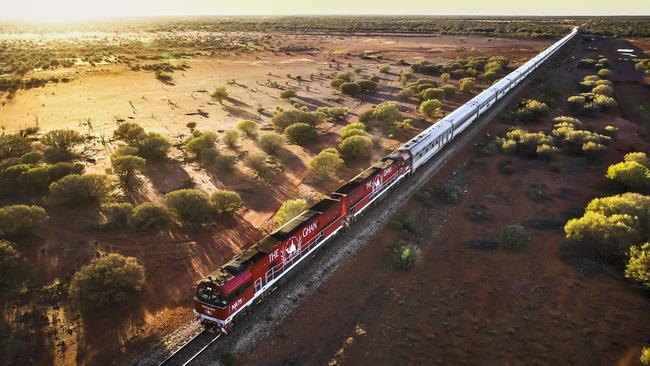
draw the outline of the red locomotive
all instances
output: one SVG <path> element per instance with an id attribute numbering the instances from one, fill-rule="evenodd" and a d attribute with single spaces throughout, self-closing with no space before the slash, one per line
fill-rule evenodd
<path id="1" fill-rule="evenodd" d="M 404 176 L 410 174 L 410 153 L 396 151 L 364 171 L 319 202 L 237 256 L 231 261 L 209 275 L 198 283 L 195 298 L 195 313 L 200 322 L 210 328 L 216 328 L 226 333 L 234 319 L 275 284 L 281 278 L 316 249 L 326 242 L 344 228 L 348 227 L 352 221 Z"/>

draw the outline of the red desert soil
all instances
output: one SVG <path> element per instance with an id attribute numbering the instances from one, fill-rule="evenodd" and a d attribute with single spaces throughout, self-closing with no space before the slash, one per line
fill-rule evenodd
<path id="1" fill-rule="evenodd" d="M 319 142 L 306 148 L 288 144 L 282 154 L 282 174 L 274 183 L 264 183 L 250 177 L 240 161 L 234 174 L 227 176 L 186 161 L 178 150 L 174 149 L 171 162 L 151 165 L 146 169 L 144 189 L 131 197 L 135 203 L 161 200 L 164 193 L 192 185 L 207 192 L 223 187 L 235 190 L 242 195 L 246 206 L 232 218 L 222 218 L 197 231 L 176 229 L 158 234 L 136 234 L 126 231 L 102 231 L 97 227 L 101 219 L 95 207 L 72 209 L 45 205 L 51 220 L 46 229 L 36 237 L 20 243 L 20 250 L 34 269 L 28 291 L 20 300 L 5 307 L 0 329 L 14 329 L 7 333 L 8 345 L 0 359 L 15 364 L 62 365 L 79 364 L 125 364 L 129 356 L 142 351 L 191 318 L 192 286 L 198 279 L 228 261 L 235 253 L 252 244 L 273 226 L 272 217 L 283 200 L 300 196 L 315 201 L 320 193 L 330 191 L 336 184 L 325 187 L 312 186 L 307 179 L 307 161 L 322 149 L 336 145 L 341 122 L 319 125 Z M 361 67 L 365 76 L 376 74 L 378 65 L 404 59 L 426 58 L 439 61 L 468 56 L 506 55 L 513 61 L 522 63 L 550 43 L 546 41 L 451 37 L 366 36 L 362 37 L 277 35 L 273 40 L 278 46 L 315 45 L 316 50 L 285 54 L 262 52 L 240 55 L 203 56 L 180 60 L 191 65 L 189 70 L 173 73 L 175 86 L 164 85 L 155 80 L 152 73 L 131 71 L 126 65 L 109 65 L 61 70 L 74 76 L 74 81 L 18 92 L 17 96 L 1 108 L 3 126 L 10 132 L 37 122 L 42 129 L 74 128 L 93 138 L 86 148 L 88 160 L 87 172 L 103 172 L 114 144 L 101 145 L 100 138 L 110 136 L 116 125 L 116 117 L 139 123 L 149 131 L 160 131 L 178 145 L 188 133 L 186 122 L 197 122 L 200 130 L 222 131 L 244 118 L 254 119 L 264 126 L 269 126 L 270 114 L 256 116 L 256 109 L 260 103 L 270 112 L 276 107 L 290 108 L 289 103 L 279 98 L 279 90 L 261 85 L 268 79 L 284 84 L 286 74 L 301 75 L 315 74 L 317 81 L 289 82 L 299 88 L 299 101 L 312 109 L 318 106 L 346 106 L 352 111 L 347 121 L 354 121 L 357 114 L 384 100 L 396 100 L 400 67 L 394 66 L 391 74 L 382 76 L 378 93 L 367 98 L 355 99 L 332 94 L 329 75 L 337 70 L 330 60 L 336 57 L 342 65 L 340 71 Z M 129 305 L 97 312 L 81 318 L 58 293 L 57 286 L 66 286 L 71 276 L 94 257 L 108 251 L 136 257 L 145 266 L 147 277 L 144 289 Z M 213 103 L 206 92 L 233 79 L 238 83 L 227 87 L 233 99 L 223 108 Z M 347 56 L 348 52 L 383 53 L 383 62 L 362 60 L 359 56 Z M 369 164 L 365 162 L 345 168 L 339 175 L 347 180 Z M 400 142 L 396 139 L 384 137 L 376 159 Z M 418 118 L 416 102 L 399 102 L 409 118 Z M 447 112 L 470 97 L 459 95 L 444 103 Z M 238 155 L 257 148 L 251 140 L 242 140 Z M 208 113 L 208 118 L 188 114 L 200 109 Z M 416 122 L 414 134 L 428 124 Z"/>
<path id="2" fill-rule="evenodd" d="M 592 198 L 616 193 L 603 178 L 606 167 L 630 151 L 648 151 L 648 141 L 643 138 L 650 130 L 649 119 L 622 119 L 623 110 L 582 120 L 589 126 L 601 128 L 610 123 L 620 131 L 603 158 L 592 163 L 580 157 L 562 155 L 557 161 L 562 167 L 561 173 L 551 173 L 543 161 L 500 155 L 480 159 L 469 145 L 430 182 L 430 188 L 453 177 L 464 182 L 466 192 L 458 206 L 440 204 L 427 209 L 414 197 L 396 217 L 417 214 L 422 228 L 419 234 L 401 234 L 388 227 L 371 239 L 371 243 L 340 266 L 316 295 L 306 299 L 270 336 L 260 341 L 251 353 L 240 356 L 240 365 L 350 365 L 373 364 L 389 365 L 462 364 L 500 365 L 508 364 L 637 365 L 640 347 L 650 341 L 650 303 L 647 296 L 623 280 L 620 268 L 597 271 L 585 266 L 574 267 L 560 260 L 560 248 L 563 237 L 562 229 L 529 229 L 534 240 L 522 252 L 484 251 L 468 248 L 468 242 L 480 238 L 494 238 L 497 229 L 505 225 L 543 218 L 566 221 L 567 216 L 578 214 Z M 398 239 L 418 243 L 422 249 L 422 261 L 411 273 L 393 270 L 387 253 Z M 546 72 L 541 77 L 548 85 L 572 83 L 569 89 L 562 89 L 561 100 L 575 88 L 584 70 L 557 70 L 553 74 Z M 604 55 L 617 60 L 615 49 L 625 45 L 625 41 L 595 41 L 600 50 L 584 56 Z M 485 223 L 472 222 L 467 215 L 474 204 L 484 204 L 492 218 Z M 632 62 L 615 62 L 615 81 L 633 79 Z M 549 200 L 535 201 L 527 196 L 532 184 L 545 184 Z M 497 118 L 485 130 L 488 135 L 502 134 L 509 126 Z M 551 117 L 540 122 L 522 126 L 530 131 L 551 130 Z M 498 165 L 507 159 L 515 165 L 517 171 L 510 176 L 499 173 Z M 650 93 L 646 86 L 640 98 L 650 99 Z M 533 83 L 528 90 L 533 96 L 539 86 Z M 617 95 L 629 84 L 616 84 Z M 554 109 L 552 116 L 566 113 Z M 582 52 L 576 51 L 576 59 L 583 57 Z M 475 143 L 481 143 L 484 137 L 477 137 Z"/>

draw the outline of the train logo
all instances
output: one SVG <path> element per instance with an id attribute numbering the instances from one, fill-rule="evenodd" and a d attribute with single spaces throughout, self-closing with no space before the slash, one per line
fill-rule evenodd
<path id="1" fill-rule="evenodd" d="M 296 237 L 292 237 L 289 241 L 288 245 L 285 248 L 285 254 L 286 252 L 285 258 L 291 258 L 297 251 L 301 243 L 300 239 L 296 239 Z"/>
<path id="2" fill-rule="evenodd" d="M 382 189 L 381 188 L 383 183 L 382 175 L 380 174 L 379 174 L 370 182 L 371 188 L 373 193 L 377 192 Z"/>

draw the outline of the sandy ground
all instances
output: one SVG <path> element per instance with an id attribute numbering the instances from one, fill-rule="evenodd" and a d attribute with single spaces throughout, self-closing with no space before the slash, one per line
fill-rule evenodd
<path id="1" fill-rule="evenodd" d="M 560 173 L 550 173 L 544 162 L 512 156 L 497 156 L 480 159 L 470 146 L 448 163 L 447 168 L 430 182 L 431 187 L 452 178 L 464 183 L 465 195 L 457 206 L 440 204 L 429 209 L 413 198 L 395 217 L 417 214 L 422 230 L 414 234 L 406 234 L 387 228 L 368 240 L 373 243 L 346 260 L 316 294 L 305 299 L 270 335 L 240 354 L 239 365 L 471 364 L 494 365 L 514 364 L 637 365 L 640 348 L 649 341 L 650 304 L 647 294 L 637 290 L 622 278 L 620 268 L 574 267 L 560 260 L 559 251 L 563 236 L 561 228 L 530 229 L 534 240 L 523 252 L 482 251 L 469 248 L 468 242 L 481 238 L 494 238 L 497 228 L 513 223 L 525 224 L 535 219 L 546 218 L 563 222 L 574 212 L 580 212 L 592 198 L 616 193 L 603 177 L 606 167 L 628 152 L 648 149 L 647 133 L 650 121 L 623 109 L 593 118 L 582 119 L 587 125 L 596 128 L 611 124 L 619 128 L 619 133 L 603 158 L 592 164 L 581 157 L 563 156 L 557 160 L 563 168 Z M 411 273 L 401 273 L 391 269 L 388 252 L 396 239 L 418 243 L 422 249 L 422 262 Z M 629 87 L 636 85 L 631 62 L 614 64 L 617 95 L 626 93 Z M 561 85 L 569 74 L 574 85 L 586 72 L 563 66 L 539 77 Z M 604 54 L 612 60 L 616 59 L 615 49 L 624 45 L 625 41 L 597 42 L 600 50 L 586 55 Z M 466 214 L 477 204 L 484 204 L 491 217 L 487 223 L 472 222 Z M 535 201 L 527 196 L 533 184 L 545 184 L 549 200 Z M 491 135 L 501 133 L 510 126 L 497 118 L 484 132 Z M 553 126 L 550 117 L 524 127 L 530 130 L 548 130 Z M 516 165 L 516 172 L 510 176 L 499 173 L 498 166 L 505 159 Z M 564 114 L 562 104 L 554 106 L 553 115 Z M 531 95 L 538 93 L 534 83 L 528 88 Z M 646 86 L 643 96 L 647 99 L 650 95 Z M 575 87 L 562 92 L 571 94 Z M 576 57 L 583 57 L 579 48 Z"/>
<path id="2" fill-rule="evenodd" d="M 120 364 L 191 318 L 192 284 L 203 275 L 225 263 L 236 253 L 254 242 L 273 226 L 272 216 L 283 200 L 299 196 L 315 201 L 321 192 L 328 192 L 333 186 L 313 186 L 307 179 L 307 161 L 322 149 L 336 144 L 340 124 L 325 123 L 319 127 L 319 141 L 305 148 L 288 144 L 280 157 L 283 175 L 271 183 L 253 179 L 240 162 L 234 174 L 226 176 L 185 161 L 179 151 L 174 150 L 171 161 L 150 165 L 145 172 L 146 187 L 131 199 L 136 203 L 148 200 L 160 201 L 162 194 L 182 187 L 195 186 L 207 192 L 223 187 L 239 191 L 247 205 L 232 218 L 222 218 L 198 231 L 176 229 L 155 235 L 97 231 L 100 219 L 95 208 L 83 208 L 73 211 L 47 206 L 51 220 L 47 231 L 21 245 L 20 249 L 35 269 L 29 295 L 5 306 L 3 324 L 15 326 L 4 359 L 15 364 Z M 178 60 L 187 63 L 191 68 L 173 73 L 173 85 L 161 84 L 150 72 L 132 71 L 122 64 L 56 70 L 73 78 L 71 82 L 22 91 L 0 109 L 5 130 L 11 131 L 37 123 L 43 129 L 74 128 L 92 137 L 86 149 L 88 171 L 101 172 L 108 166 L 106 158 L 116 145 L 108 140 L 119 119 L 140 123 L 148 130 L 161 132 L 178 145 L 188 133 L 187 122 L 196 122 L 200 130 L 223 131 L 242 119 L 250 118 L 268 127 L 271 112 L 276 106 L 289 108 L 288 102 L 279 98 L 280 90 L 262 85 L 269 80 L 298 87 L 297 101 L 311 108 L 322 106 L 347 106 L 351 111 L 348 122 L 371 105 L 397 97 L 399 67 L 393 65 L 391 74 L 383 76 L 377 94 L 357 99 L 334 95 L 328 85 L 332 73 L 361 67 L 363 76 L 378 74 L 378 65 L 395 62 L 398 58 L 446 60 L 471 55 L 507 55 L 516 63 L 529 58 L 550 42 L 544 41 L 525 41 L 459 37 L 417 37 L 393 36 L 371 37 L 300 36 L 290 35 L 272 39 L 277 48 L 310 45 L 308 51 L 260 52 L 241 55 L 217 55 Z M 67 307 L 65 299 L 52 299 L 42 293 L 43 286 L 67 281 L 74 272 L 96 255 L 103 252 L 116 252 L 137 257 L 146 267 L 147 281 L 143 292 L 129 305 L 99 312 L 90 317 L 81 317 Z M 230 96 L 223 107 L 211 101 L 207 92 L 226 83 Z M 348 180 L 369 163 L 365 162 L 343 168 L 341 177 Z M 385 137 L 376 153 L 377 159 L 400 141 Z M 252 140 L 242 140 L 240 147 L 233 152 L 239 156 L 257 148 Z M 400 102 L 406 116 L 417 117 L 415 102 Z M 456 96 L 445 103 L 444 109 L 450 111 L 470 96 Z M 363 60 L 358 56 L 362 52 L 384 54 L 382 62 Z M 287 78 L 287 73 L 304 76 L 302 82 Z M 426 127 L 427 123 L 417 122 L 413 134 Z M 260 105 L 266 110 L 260 117 L 256 110 Z M 200 109 L 205 117 L 194 114 Z"/>

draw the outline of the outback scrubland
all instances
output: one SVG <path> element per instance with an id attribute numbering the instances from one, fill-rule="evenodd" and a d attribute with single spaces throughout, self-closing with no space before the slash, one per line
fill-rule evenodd
<path id="1" fill-rule="evenodd" d="M 583 20 L 379 18 L 250 18 L 151 20 L 47 28 L 15 24 L 0 25 L 0 121 L 3 132 L 0 141 L 0 248 L 2 299 L 2 360 L 9 364 L 123 364 L 191 318 L 192 284 L 242 250 L 531 57 Z M 644 333 L 643 295 L 634 291 L 622 278 L 644 285 L 647 231 L 639 213 L 605 211 L 588 202 L 606 192 L 624 202 L 646 202 L 628 192 L 647 193 L 648 167 L 645 142 L 633 133 L 644 134 L 647 60 L 641 54 L 623 60 L 613 47 L 630 45 L 625 41 L 586 37 L 537 83 L 528 86 L 528 95 L 488 129 L 488 136 L 449 164 L 450 183 L 435 180 L 381 236 L 380 244 L 363 250 L 378 260 L 359 265 L 348 263 L 332 299 L 309 299 L 313 307 L 334 305 L 322 311 L 321 327 L 302 327 L 272 359 L 305 358 L 295 347 L 326 329 L 325 346 L 304 361 L 356 364 L 368 352 L 342 336 L 352 323 L 359 323 L 358 337 L 388 345 L 378 360 L 414 361 L 435 351 L 406 352 L 416 341 L 443 346 L 433 359 L 472 361 L 472 349 L 485 348 L 499 337 L 503 342 L 527 327 L 530 319 L 493 320 L 502 305 L 525 306 L 542 325 L 530 341 L 548 349 L 535 355 L 560 360 L 570 348 L 554 350 L 551 318 L 566 325 L 563 336 L 583 335 L 585 351 L 575 361 L 639 359 Z M 575 296 L 573 290 L 586 287 L 586 296 L 620 296 L 621 308 L 609 307 L 602 297 L 589 311 L 559 297 L 562 306 L 540 305 L 541 300 L 506 303 L 507 281 L 524 281 L 531 296 L 548 296 L 548 291 Z M 383 317 L 372 324 L 354 311 L 327 327 L 323 325 L 345 294 L 361 291 L 361 299 L 395 298 L 391 305 L 427 306 L 428 312 L 374 307 Z M 631 29 L 627 23 L 608 19 L 590 22 L 586 32 L 617 36 L 644 35 L 648 28 L 642 19 Z M 390 343 L 395 332 L 382 328 L 415 313 L 432 316 L 419 321 L 432 329 L 410 332 L 407 325 L 397 333 L 409 342 Z M 473 286 L 487 315 L 464 316 L 458 305 Z M 518 357 L 520 348 L 500 348 L 488 356 L 497 362 Z M 526 278 L 516 271 L 521 257 L 543 269 Z M 424 283 L 433 289 L 423 303 L 405 295 Z M 370 275 L 382 277 L 380 290 L 346 278 Z M 460 327 L 459 336 L 437 344 L 443 326 Z M 271 348 L 261 348 L 242 362 L 267 362 Z M 608 327 L 624 322 L 627 326 L 614 345 Z M 408 215 L 409 207 L 432 213 L 428 223 Z M 479 174 L 494 192 L 471 188 Z M 301 309 L 282 329 L 311 314 Z M 621 233 L 609 233 L 608 222 L 627 228 Z M 596 322 L 587 317 L 590 311 L 606 311 Z M 439 282 L 449 270 L 466 274 Z M 638 40 L 634 48 L 646 49 L 648 44 Z M 616 248 L 607 246 L 615 236 Z"/>

